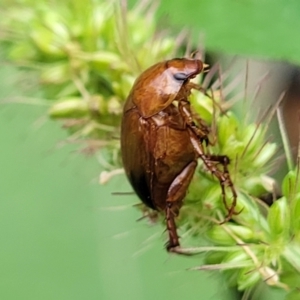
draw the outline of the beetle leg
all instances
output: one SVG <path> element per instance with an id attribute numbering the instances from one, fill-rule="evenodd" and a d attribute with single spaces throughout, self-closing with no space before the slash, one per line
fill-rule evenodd
<path id="1" fill-rule="evenodd" d="M 199 128 L 195 123 L 192 117 L 192 114 L 190 109 L 190 105 L 189 101 L 185 100 L 181 100 L 179 103 L 179 110 L 184 119 L 187 126 L 193 131 L 194 135 L 196 135 L 202 144 L 203 140 L 206 144 L 209 144 L 208 135 L 209 132 L 208 127 L 203 125 Z"/>
<path id="2" fill-rule="evenodd" d="M 234 186 L 229 174 L 227 166 L 229 163 L 229 158 L 226 156 L 209 156 L 204 153 L 203 147 L 201 143 L 199 143 L 197 136 L 194 136 L 194 130 L 188 129 L 190 133 L 191 137 L 191 141 L 196 151 L 206 167 L 219 181 L 220 183 L 222 194 L 222 200 L 227 211 L 227 214 L 225 218 L 221 223 L 221 224 L 229 220 L 235 214 L 237 214 L 234 209 L 235 209 L 237 198 L 237 194 L 235 190 Z M 225 188 L 228 187 L 231 191 L 232 197 L 233 199 L 231 205 L 229 206 L 226 201 L 226 193 Z M 219 170 L 215 164 L 220 163 L 223 165 L 223 171 Z"/>
<path id="3" fill-rule="evenodd" d="M 198 84 L 197 84 L 193 82 L 189 81 L 187 85 L 186 84 L 186 89 L 188 90 L 195 89 L 202 92 L 204 94 L 206 94 L 206 90 Z"/>
<path id="4" fill-rule="evenodd" d="M 227 215 L 224 220 L 220 223 L 222 224 L 229 220 L 232 216 L 232 215 L 236 215 L 240 213 L 241 212 L 236 212 L 235 210 L 237 195 L 233 184 L 227 167 L 230 162 L 229 158 L 225 155 L 210 155 L 212 156 L 208 156 L 208 158 L 211 162 L 220 163 L 223 167 L 223 174 L 226 179 L 226 181 L 224 182 L 219 179 L 222 189 L 222 197 L 223 203 L 227 211 Z M 228 186 L 231 190 L 233 198 L 233 200 L 230 206 L 228 206 L 228 204 L 226 200 L 225 190 L 225 186 Z"/>
<path id="5" fill-rule="evenodd" d="M 165 213 L 166 215 L 166 223 L 169 236 L 169 240 L 166 245 L 166 248 L 168 252 L 169 252 L 173 251 L 171 250 L 179 246 L 179 238 L 177 232 L 175 220 L 176 215 L 174 213 L 172 207 L 173 206 L 172 202 L 167 202 L 166 205 Z"/>
<path id="6" fill-rule="evenodd" d="M 231 215 L 237 214 L 234 210 L 236 205 L 237 195 L 233 184 L 229 174 L 227 166 L 229 163 L 229 158 L 226 156 L 210 156 L 205 153 L 202 144 L 203 140 L 207 139 L 207 135 L 202 136 L 202 131 L 197 127 L 192 118 L 192 114 L 190 108 L 189 102 L 187 100 L 183 100 L 179 102 L 179 108 L 180 112 L 185 120 L 188 130 L 190 134 L 191 142 L 196 152 L 207 168 L 219 181 L 220 183 L 222 194 L 222 200 L 227 211 L 227 215 L 222 223 L 227 221 L 233 216 Z M 225 188 L 228 187 L 231 191 L 233 199 L 231 204 L 229 207 L 226 201 L 226 193 Z M 221 163 L 223 166 L 223 172 L 217 168 L 216 163 Z"/>
<path id="7" fill-rule="evenodd" d="M 187 165 L 182 171 L 174 180 L 168 189 L 168 193 L 166 203 L 166 211 L 165 209 L 166 217 L 167 228 L 169 235 L 169 241 L 166 247 L 168 251 L 172 252 L 176 252 L 175 248 L 179 246 L 179 239 L 176 228 L 175 218 L 178 214 L 181 204 L 182 199 L 184 198 L 188 187 L 192 179 L 197 165 L 197 161 L 193 161 Z"/>
<path id="8" fill-rule="evenodd" d="M 187 85 L 186 88 L 188 90 L 194 89 L 199 91 L 203 93 L 206 96 L 210 98 L 213 98 L 206 92 L 208 91 L 201 86 L 200 85 L 190 81 Z"/>

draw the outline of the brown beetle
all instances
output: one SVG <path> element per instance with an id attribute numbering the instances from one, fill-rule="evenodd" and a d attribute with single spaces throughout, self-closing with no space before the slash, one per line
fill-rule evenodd
<path id="1" fill-rule="evenodd" d="M 205 154 L 202 143 L 208 143 L 208 128 L 200 122 L 197 126 L 193 120 L 188 99 L 192 88 L 201 90 L 201 87 L 189 81 L 203 70 L 203 64 L 201 60 L 195 59 L 176 58 L 171 60 L 161 62 L 154 65 L 142 73 L 135 82 L 125 104 L 121 130 L 121 147 L 123 163 L 126 174 L 133 188 L 141 200 L 152 209 L 165 212 L 169 241 L 167 245 L 167 251 L 178 252 L 179 240 L 176 229 L 175 218 L 178 214 L 197 165 L 197 159 L 201 158 L 205 165 L 218 179 L 221 185 L 223 200 L 228 211 L 227 220 L 235 213 L 234 208 L 236 204 L 236 194 L 227 169 L 229 159 L 225 156 L 210 156 Z M 230 207 L 225 203 L 225 186 L 230 187 L 234 198 Z M 222 164 L 224 168 L 222 171 L 217 168 L 217 164 Z"/>

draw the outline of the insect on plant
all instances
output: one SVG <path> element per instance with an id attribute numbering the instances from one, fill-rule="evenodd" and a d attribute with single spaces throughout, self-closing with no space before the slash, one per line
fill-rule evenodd
<path id="1" fill-rule="evenodd" d="M 206 153 L 204 145 L 209 146 L 208 134 L 210 129 L 201 121 L 201 116 L 194 121 L 188 98 L 192 89 L 202 91 L 201 87 L 190 80 L 195 77 L 203 71 L 203 62 L 198 59 L 174 58 L 174 59 L 161 62 L 150 67 L 137 78 L 125 103 L 121 128 L 121 147 L 123 163 L 126 174 L 134 190 L 144 204 L 152 209 L 164 212 L 169 239 L 166 247 L 168 251 L 180 253 L 180 245 L 176 227 L 175 219 L 178 214 L 197 165 L 197 159 L 201 159 L 207 169 L 218 179 L 220 183 L 223 202 L 227 211 L 227 215 L 223 222 L 229 220 L 235 212 L 236 201 L 237 195 L 228 171 L 229 158 L 225 155 L 210 155 Z M 232 195 L 232 201 L 229 206 L 226 201 L 226 188 L 230 188 Z"/>

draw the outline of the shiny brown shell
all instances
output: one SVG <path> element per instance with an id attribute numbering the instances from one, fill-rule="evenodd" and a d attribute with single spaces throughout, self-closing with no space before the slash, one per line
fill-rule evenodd
<path id="1" fill-rule="evenodd" d="M 186 120 L 180 107 L 182 101 L 186 103 L 190 92 L 189 80 L 201 72 L 203 65 L 200 60 L 192 59 L 174 59 L 156 64 L 145 71 L 138 77 L 134 84 L 125 104 L 121 130 L 121 147 L 123 163 L 126 174 L 133 188 L 141 200 L 150 208 L 161 211 L 165 211 L 169 236 L 168 250 L 178 246 L 179 244 L 174 218 L 178 213 L 187 190 L 197 165 L 197 154 L 191 141 L 190 133 L 187 129 Z"/>

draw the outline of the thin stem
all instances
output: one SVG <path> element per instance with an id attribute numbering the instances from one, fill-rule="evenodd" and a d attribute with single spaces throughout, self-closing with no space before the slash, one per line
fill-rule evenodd
<path id="1" fill-rule="evenodd" d="M 283 119 L 282 112 L 279 108 L 276 109 L 277 115 L 278 123 L 283 145 L 289 171 L 293 170 L 294 169 L 294 165 L 291 152 L 290 150 L 291 148 L 288 140 L 288 136 L 285 128 Z"/>

